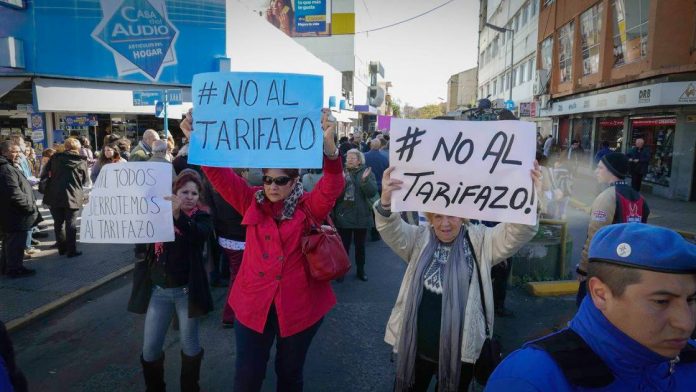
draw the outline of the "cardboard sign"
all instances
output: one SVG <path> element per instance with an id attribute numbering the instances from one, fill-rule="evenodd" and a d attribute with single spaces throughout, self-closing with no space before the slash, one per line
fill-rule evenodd
<path id="1" fill-rule="evenodd" d="M 82 211 L 80 230 L 80 241 L 87 243 L 123 243 L 130 244 L 174 241 L 173 215 L 171 202 L 162 198 L 172 194 L 172 170 L 170 164 L 150 162 L 108 164 L 102 167 L 89 197 L 89 201 Z"/>
<path id="2" fill-rule="evenodd" d="M 210 166 L 256 168 L 321 168 L 322 162 L 323 132 L 321 126 L 321 110 L 323 99 L 323 76 L 269 73 L 221 72 L 194 75 L 192 90 L 194 104 L 193 117 L 193 130 L 189 150 L 189 163 Z"/>
<path id="3" fill-rule="evenodd" d="M 537 200 L 531 176 L 535 154 L 535 127 L 533 123 L 518 121 L 494 121 L 482 122 L 434 120 L 392 119 L 390 141 L 390 164 L 396 168 L 391 177 L 404 181 L 402 189 L 392 194 L 392 211 L 422 211 L 482 220 L 535 225 L 537 218 Z"/>

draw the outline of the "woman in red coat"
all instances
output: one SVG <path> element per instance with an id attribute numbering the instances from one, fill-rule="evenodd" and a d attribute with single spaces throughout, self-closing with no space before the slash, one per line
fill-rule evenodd
<path id="1" fill-rule="evenodd" d="M 337 301 L 329 283 L 312 279 L 308 272 L 306 259 L 301 249 L 301 239 L 307 228 L 307 213 L 311 214 L 320 222 L 329 214 L 344 187 L 341 161 L 334 140 L 335 124 L 328 121 L 325 112 L 321 119 L 324 132 L 324 175 L 311 192 L 304 192 L 297 169 L 263 169 L 263 187 L 252 187 L 232 170 L 225 168 L 203 167 L 204 172 L 217 192 L 244 217 L 242 223 L 247 229 L 245 250 L 241 267 L 228 299 L 237 319 L 234 326 L 236 338 L 236 371 L 233 390 L 237 392 L 259 391 L 262 385 L 271 348 L 277 338 L 276 365 L 278 391 L 301 391 L 303 386 L 303 368 L 308 348 L 324 317 Z M 190 130 L 192 122 L 190 114 L 180 125 L 184 131 Z"/>

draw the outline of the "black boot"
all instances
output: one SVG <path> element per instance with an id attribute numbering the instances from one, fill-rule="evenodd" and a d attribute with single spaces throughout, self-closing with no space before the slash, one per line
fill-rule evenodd
<path id="1" fill-rule="evenodd" d="M 180 379 L 181 389 L 182 392 L 197 392 L 200 390 L 199 385 L 200 368 L 204 352 L 203 348 L 195 357 L 188 356 L 182 352 L 181 353 L 182 362 Z"/>
<path id="2" fill-rule="evenodd" d="M 146 385 L 146 392 L 165 392 L 166 388 L 164 380 L 164 352 L 159 360 L 151 362 L 144 361 L 142 354 L 140 358 Z"/>
<path id="3" fill-rule="evenodd" d="M 368 278 L 364 270 L 364 266 L 360 266 L 360 264 L 357 268 L 357 275 L 358 279 L 359 279 L 366 282 L 367 280 L 368 282 Z"/>

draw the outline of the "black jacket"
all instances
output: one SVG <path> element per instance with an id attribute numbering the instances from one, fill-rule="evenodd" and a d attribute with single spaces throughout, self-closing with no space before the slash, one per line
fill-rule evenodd
<path id="1" fill-rule="evenodd" d="M 27 381 L 24 375 L 18 367 L 15 360 L 15 354 L 13 346 L 4 323 L 0 322 L 0 355 L 4 361 L 10 382 L 16 392 L 26 392 L 28 389 Z"/>
<path id="2" fill-rule="evenodd" d="M 187 257 L 190 262 L 189 277 L 187 286 L 189 303 L 188 310 L 189 318 L 202 316 L 210 312 L 213 308 L 213 302 L 204 265 L 203 254 L 203 247 L 212 232 L 212 217 L 207 213 L 199 210 L 190 218 L 183 213 L 173 222 L 181 234 L 176 234 L 175 241 L 185 241 L 190 244 Z M 146 313 L 151 297 L 153 284 L 149 267 L 155 260 L 154 247 L 152 243 L 148 248 L 147 256 L 144 262 L 136 262 L 133 275 L 133 285 L 130 299 L 128 305 L 128 311 L 135 313 L 142 314 Z"/>
<path id="3" fill-rule="evenodd" d="M 77 209 L 81 208 L 84 202 L 84 193 L 82 188 L 87 182 L 88 176 L 87 159 L 76 153 L 66 152 L 53 155 L 48 164 L 48 168 L 46 173 L 50 178 L 44 197 L 44 203 L 53 208 L 64 208 Z"/>
<path id="4" fill-rule="evenodd" d="M 39 218 L 39 213 L 32 187 L 22 172 L 11 163 L 4 156 L 0 156 L 0 202 L 2 206 L 2 211 L 0 214 L 0 229 L 4 232 L 17 232 L 26 231 L 32 228 Z"/>

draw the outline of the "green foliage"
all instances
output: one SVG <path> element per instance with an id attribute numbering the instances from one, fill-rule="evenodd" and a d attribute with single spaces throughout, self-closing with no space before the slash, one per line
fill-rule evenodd
<path id="1" fill-rule="evenodd" d="M 430 104 L 417 109 L 413 118 L 425 119 L 429 119 L 438 116 L 443 115 L 444 111 L 442 105 L 436 104 Z"/>

